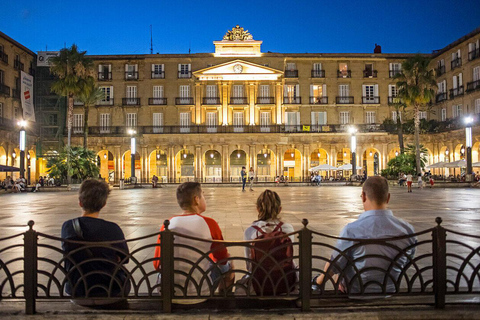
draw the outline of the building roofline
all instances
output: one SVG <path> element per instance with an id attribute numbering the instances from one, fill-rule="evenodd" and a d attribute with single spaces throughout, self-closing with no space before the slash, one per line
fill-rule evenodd
<path id="1" fill-rule="evenodd" d="M 442 54 L 456 46 L 471 38 L 480 33 L 480 27 L 477 27 L 476 29 L 466 35 L 465 35 L 451 43 L 445 47 L 441 49 L 437 50 L 434 50 L 432 54 L 432 58 L 434 58 Z"/>
<path id="2" fill-rule="evenodd" d="M 22 49 L 30 54 L 35 57 L 36 57 L 36 53 L 26 47 L 15 40 L 4 33 L 0 31 L 0 37 L 1 37 L 12 43 L 16 46 Z"/>

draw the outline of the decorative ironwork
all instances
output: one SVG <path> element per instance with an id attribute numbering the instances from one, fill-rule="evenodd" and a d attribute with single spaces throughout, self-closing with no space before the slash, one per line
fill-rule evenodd
<path id="1" fill-rule="evenodd" d="M 223 40 L 234 41 L 236 41 L 253 40 L 253 36 L 247 31 L 249 30 L 244 30 L 244 28 L 239 26 L 240 25 L 235 25 L 237 26 L 231 29 L 233 30 L 226 31 L 228 32 L 224 35 Z"/>

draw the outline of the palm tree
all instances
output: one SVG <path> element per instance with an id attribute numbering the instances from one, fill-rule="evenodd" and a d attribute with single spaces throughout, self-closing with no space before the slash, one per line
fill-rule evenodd
<path id="1" fill-rule="evenodd" d="M 429 68 L 430 58 L 418 54 L 402 62 L 402 72 L 396 77 L 398 81 L 397 84 L 399 98 L 404 102 L 407 109 L 411 109 L 413 111 L 415 131 L 415 145 L 416 165 L 417 173 L 421 173 L 420 144 L 419 138 L 420 124 L 420 112 L 429 108 L 435 93 L 434 90 L 437 87 L 434 76 L 433 69 Z"/>
<path id="2" fill-rule="evenodd" d="M 404 141 L 403 134 L 403 125 L 402 121 L 401 116 L 406 107 L 404 102 L 400 100 L 392 105 L 395 109 L 396 117 L 396 125 L 399 144 L 400 152 L 402 155 L 405 151 Z"/>
<path id="3" fill-rule="evenodd" d="M 73 119 L 73 114 L 74 98 L 77 97 L 84 92 L 90 90 L 94 82 L 93 71 L 93 60 L 86 58 L 86 51 L 79 52 L 77 47 L 74 43 L 70 48 L 61 49 L 58 56 L 50 58 L 51 65 L 50 70 L 52 74 L 59 78 L 52 84 L 51 89 L 56 94 L 67 97 L 68 101 L 67 120 L 67 127 L 68 133 L 67 148 L 71 148 L 71 135 Z M 67 167 L 69 168 L 68 173 L 70 172 L 70 153 L 67 153 Z M 68 180 L 70 185 L 71 176 L 68 174 Z"/>
<path id="4" fill-rule="evenodd" d="M 102 100 L 105 96 L 104 91 L 97 87 L 93 85 L 90 89 L 83 92 L 78 96 L 78 100 L 84 104 L 84 113 L 85 111 L 84 120 L 84 140 L 83 147 L 87 150 L 88 130 L 88 124 L 89 108 L 96 105 L 98 101 Z"/>

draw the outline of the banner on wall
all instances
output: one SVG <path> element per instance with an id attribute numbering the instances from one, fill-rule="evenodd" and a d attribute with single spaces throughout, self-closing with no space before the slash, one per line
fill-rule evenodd
<path id="1" fill-rule="evenodd" d="M 52 57 L 55 57 L 59 55 L 61 53 L 58 51 L 38 51 L 37 54 L 37 67 L 49 67 L 50 65 L 49 59 Z"/>
<path id="2" fill-rule="evenodd" d="M 30 75 L 22 71 L 21 74 L 21 100 L 23 112 L 23 119 L 27 121 L 35 121 L 35 116 L 33 100 L 33 76 Z"/>

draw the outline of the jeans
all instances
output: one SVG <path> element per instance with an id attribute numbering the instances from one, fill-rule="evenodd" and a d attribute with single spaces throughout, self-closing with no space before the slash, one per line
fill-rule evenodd
<path id="1" fill-rule="evenodd" d="M 247 179 L 245 178 L 242 179 L 242 185 L 243 183 L 242 187 L 242 191 L 244 191 L 245 190 L 246 182 Z"/>

